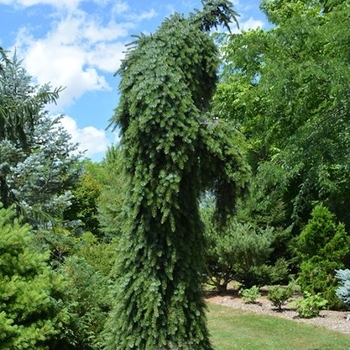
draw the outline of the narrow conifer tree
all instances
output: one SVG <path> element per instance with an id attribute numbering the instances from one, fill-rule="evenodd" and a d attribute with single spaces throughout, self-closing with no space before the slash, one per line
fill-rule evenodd
<path id="1" fill-rule="evenodd" d="M 175 14 L 165 20 L 155 33 L 149 36 L 141 35 L 130 49 L 121 67 L 120 102 L 112 122 L 121 128 L 125 166 L 129 181 L 129 194 L 126 205 L 126 219 L 115 269 L 116 284 L 114 298 L 114 306 L 106 330 L 106 350 L 146 349 L 153 350 L 167 349 L 212 350 L 206 325 L 205 306 L 200 289 L 203 265 L 203 234 L 198 205 L 201 192 L 210 179 L 217 175 L 213 184 L 218 193 L 232 194 L 229 202 L 220 196 L 219 204 L 228 203 L 233 207 L 235 195 L 245 184 L 247 168 L 233 136 L 233 129 L 220 127 L 220 121 L 206 117 L 217 80 L 218 54 L 215 44 L 207 31 L 219 24 L 227 25 L 235 15 L 228 1 L 203 1 L 204 9 L 188 18 Z"/>

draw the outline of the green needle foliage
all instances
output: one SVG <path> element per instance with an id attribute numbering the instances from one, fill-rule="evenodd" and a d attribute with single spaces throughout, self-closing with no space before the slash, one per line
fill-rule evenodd
<path id="1" fill-rule="evenodd" d="M 218 65 L 217 50 L 210 35 L 201 29 L 198 13 L 188 19 L 176 14 L 165 20 L 158 30 L 150 36 L 143 35 L 133 44 L 124 61 L 119 72 L 122 78 L 120 86 L 121 93 L 120 104 L 112 121 L 121 128 L 126 171 L 130 179 L 125 209 L 126 222 L 119 246 L 119 255 L 115 268 L 116 282 L 113 311 L 107 326 L 107 349 L 186 349 L 206 350 L 212 349 L 206 327 L 205 306 L 200 289 L 204 262 L 203 255 L 203 232 L 199 213 L 198 202 L 202 189 L 212 180 L 214 190 L 218 195 L 218 204 L 222 207 L 227 204 L 234 208 L 235 196 L 245 183 L 239 175 L 244 164 L 244 158 L 233 140 L 234 130 L 220 126 L 220 121 L 205 116 L 209 109 L 217 78 L 216 73 Z M 231 194 L 231 200 L 225 199 L 220 194 Z M 248 169 L 243 167 L 243 177 Z M 224 1 L 214 3 L 230 3 Z"/>
<path id="2" fill-rule="evenodd" d="M 71 137 L 61 123 L 61 117 L 51 117 L 46 109 L 46 104 L 55 102 L 59 96 L 60 88 L 52 90 L 49 85 L 37 86 L 33 84 L 32 79 L 22 66 L 22 61 L 18 60 L 16 53 L 10 60 L 5 52 L 0 49 L 0 195 L 0 201 L 5 208 L 15 205 L 17 216 L 22 216 L 37 232 L 37 236 L 45 236 L 43 241 L 53 247 L 52 243 L 57 237 L 49 238 L 53 226 L 58 230 L 69 228 L 74 229 L 79 225 L 75 217 L 69 221 L 64 219 L 63 214 L 71 206 L 73 197 L 71 190 L 74 183 L 79 179 L 82 154 L 77 153 L 77 145 L 71 142 Z"/>
<path id="3" fill-rule="evenodd" d="M 38 252 L 33 243 L 29 225 L 22 225 L 17 221 L 12 223 L 13 209 L 0 209 L 0 339 L 1 349 L 13 350 L 24 349 L 48 349 L 50 344 L 58 337 L 63 325 L 67 322 L 68 316 L 67 310 L 63 307 L 61 299 L 65 286 L 63 279 L 51 269 L 47 262 L 48 254 Z"/>
<path id="4" fill-rule="evenodd" d="M 350 238 L 345 229 L 344 225 L 341 223 L 336 224 L 334 215 L 324 205 L 317 205 L 312 212 L 312 217 L 298 238 L 297 244 L 298 254 L 301 261 L 298 281 L 303 292 L 308 292 L 314 295 L 317 294 L 328 301 L 328 307 L 333 308 L 342 307 L 342 304 L 336 296 L 337 280 L 335 276 L 335 271 L 344 268 L 349 258 L 350 248 Z"/>

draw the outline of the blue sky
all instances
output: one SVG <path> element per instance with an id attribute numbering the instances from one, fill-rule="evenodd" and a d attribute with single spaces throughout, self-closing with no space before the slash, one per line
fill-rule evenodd
<path id="1" fill-rule="evenodd" d="M 141 32 L 148 33 L 155 31 L 164 18 L 175 12 L 187 14 L 195 8 L 201 8 L 201 0 L 150 0 L 146 1 L 140 0 L 0 0 L 0 46 L 9 51 L 11 56 L 15 49 L 17 56 L 23 60 L 23 65 L 36 83 L 41 84 L 49 83 L 54 87 L 62 86 L 66 88 L 61 94 L 57 104 L 48 106 L 51 115 L 64 114 L 63 124 L 72 136 L 72 140 L 79 143 L 82 150 L 86 150 L 86 156 L 96 161 L 100 161 L 109 145 L 118 141 L 118 134 L 105 129 L 118 103 L 118 77 L 114 76 L 124 55 L 125 45 L 134 39 L 130 36 Z M 250 28 L 265 27 L 265 18 L 259 10 L 259 0 L 233 0 L 234 8 L 240 15 L 239 20 L 241 29 L 246 30 Z"/>

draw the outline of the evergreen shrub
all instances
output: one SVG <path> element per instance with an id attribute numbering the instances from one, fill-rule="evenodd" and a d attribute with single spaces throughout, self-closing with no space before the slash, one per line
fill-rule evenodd
<path id="1" fill-rule="evenodd" d="M 336 295 L 337 281 L 333 271 L 344 267 L 344 263 L 349 256 L 350 246 L 350 238 L 346 233 L 344 225 L 335 223 L 334 216 L 324 205 L 319 205 L 314 208 L 311 218 L 306 226 L 299 236 L 298 241 L 299 256 L 301 260 L 298 282 L 303 293 L 308 292 L 313 295 L 321 294 L 319 295 L 328 301 L 328 308 L 339 308 L 343 306 L 340 300 Z"/>
<path id="2" fill-rule="evenodd" d="M 244 302 L 247 303 L 256 303 L 258 298 L 261 296 L 259 289 L 259 287 L 255 286 L 252 287 L 248 289 L 244 289 L 239 292 L 242 296 Z"/>
<path id="3" fill-rule="evenodd" d="M 68 323 L 69 317 L 67 309 L 63 304 L 62 299 L 66 285 L 62 276 L 53 271 L 48 264 L 49 252 L 39 252 L 34 244 L 30 226 L 26 224 L 22 225 L 18 220 L 13 220 L 13 209 L 0 209 L 0 339 L 1 349 L 11 350 L 26 349 L 47 349 L 53 343 L 60 338 L 63 326 Z"/>
<path id="4" fill-rule="evenodd" d="M 295 289 L 295 285 L 294 281 L 291 281 L 286 287 L 277 285 L 269 288 L 267 297 L 269 301 L 271 301 L 272 305 L 278 309 L 278 310 L 282 310 L 282 306 L 286 304 L 291 297 L 293 296 Z"/>

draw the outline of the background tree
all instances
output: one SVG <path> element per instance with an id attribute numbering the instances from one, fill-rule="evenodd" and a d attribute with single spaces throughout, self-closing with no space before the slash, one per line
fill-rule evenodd
<path id="1" fill-rule="evenodd" d="M 239 282 L 242 287 L 248 288 L 254 285 L 259 286 L 283 282 L 288 280 L 288 263 L 282 258 L 276 261 L 272 260 L 273 243 L 276 238 L 276 234 L 274 229 L 270 227 L 262 228 L 251 222 L 239 222 L 236 218 L 232 219 L 223 227 L 218 226 L 215 221 L 215 217 L 212 207 L 208 206 L 201 209 L 202 216 L 205 227 L 206 253 L 206 271 L 208 279 L 208 283 L 215 286 L 219 292 L 226 292 L 229 282 L 234 281 Z"/>
<path id="2" fill-rule="evenodd" d="M 40 113 L 46 103 L 54 102 L 58 96 L 60 89 L 50 91 L 48 84 L 41 87 L 32 86 L 30 78 L 15 54 L 12 60 L 9 59 L 3 49 L 0 49 L 0 64 L 1 68 L 0 75 L 0 152 L 1 156 L 0 161 L 0 174 L 1 196 L 0 200 L 6 207 L 11 205 L 11 193 L 8 187 L 6 179 L 7 174 L 11 166 L 19 161 L 23 160 L 30 151 L 34 128 L 40 118 Z"/>
<path id="3" fill-rule="evenodd" d="M 99 163 L 95 163 L 87 159 L 82 162 L 77 170 L 80 170 L 80 177 L 71 185 L 73 198 L 71 200 L 71 204 L 65 211 L 63 217 L 65 221 L 72 222 L 79 220 L 80 225 L 79 226 L 80 230 L 93 233 L 97 237 L 102 238 L 102 235 L 99 218 L 98 202 L 102 191 L 104 178 L 104 171 L 103 166 Z"/>
<path id="4" fill-rule="evenodd" d="M 61 117 L 50 117 L 45 110 L 46 103 L 55 102 L 61 89 L 50 90 L 48 84 L 40 87 L 32 85 L 30 78 L 15 55 L 12 59 L 8 58 L 5 52 L 1 51 L 0 98 L 0 182 L 1 200 L 6 208 L 14 204 L 18 218 L 20 216 L 36 230 L 36 238 L 39 243 L 49 246 L 55 257 L 60 260 L 65 253 L 74 244 L 73 239 L 80 224 L 78 218 L 65 219 L 64 213 L 71 205 L 73 184 L 78 180 L 81 174 L 81 154 L 77 152 L 77 145 L 71 143 L 71 138 L 60 123 Z"/>
<path id="5" fill-rule="evenodd" d="M 349 58 L 348 54 L 349 40 L 343 29 L 349 22 L 347 1 L 326 2 L 322 1 L 276 1 L 262 1 L 261 8 L 274 27 L 267 30 L 259 29 L 228 35 L 221 42 L 224 63 L 222 78 L 214 98 L 214 110 L 220 117 L 229 119 L 247 138 L 249 145 L 250 163 L 253 171 L 250 186 L 250 194 L 239 215 L 254 218 L 259 225 L 282 227 L 280 241 L 275 247 L 274 255 L 292 259 L 289 245 L 293 236 L 297 236 L 307 222 L 316 203 L 324 203 L 335 215 L 337 220 L 344 223 L 347 231 L 350 223 L 347 208 L 349 204 L 349 156 L 344 150 L 349 144 L 349 109 L 348 88 L 350 76 L 348 68 Z"/>
<path id="6" fill-rule="evenodd" d="M 72 191 L 73 185 L 79 178 L 81 174 L 81 165 L 79 159 L 81 155 L 74 155 L 73 152 L 76 151 L 76 145 L 71 144 L 69 134 L 65 131 L 60 123 L 60 117 L 52 118 L 45 115 L 41 115 L 40 120 L 35 126 L 32 134 L 33 140 L 30 144 L 31 151 L 24 155 L 23 159 L 12 165 L 6 178 L 12 203 L 15 204 L 18 213 L 25 216 L 26 220 L 35 228 L 51 228 L 55 226 L 57 221 L 63 221 L 65 209 L 71 205 L 70 201 L 73 197 Z"/>
<path id="7" fill-rule="evenodd" d="M 219 198 L 218 203 L 221 207 L 228 202 L 223 194 L 233 194 L 229 202 L 232 209 L 235 204 L 235 196 L 246 182 L 239 175 L 245 176 L 244 158 L 237 147 L 232 148 L 232 138 L 221 139 L 222 135 L 235 134 L 233 129 L 215 128 L 221 122 L 206 116 L 217 79 L 216 72 L 218 63 L 217 50 L 210 36 L 198 26 L 200 12 L 188 19 L 176 14 L 165 20 L 156 32 L 150 36 L 143 35 L 134 43 L 121 66 L 120 103 L 112 120 L 121 127 L 123 153 L 127 175 L 130 179 L 126 210 L 127 221 L 122 235 L 115 269 L 116 281 L 114 297 L 114 306 L 107 328 L 108 338 L 107 349 L 211 349 L 206 326 L 203 302 L 200 289 L 204 264 L 202 226 L 199 215 L 198 200 L 204 185 L 208 185 L 210 175 Z M 227 0 L 214 3 L 231 5 Z M 208 159 L 217 160 L 208 166 Z M 205 8 L 211 2 L 203 1 Z M 218 179 L 215 183 L 215 172 Z"/>
<path id="8" fill-rule="evenodd" d="M 112 146 L 107 151 L 104 160 L 101 162 L 102 174 L 101 182 L 102 186 L 100 195 L 98 201 L 98 218 L 100 223 L 101 231 L 103 235 L 103 240 L 108 242 L 116 239 L 121 236 L 123 223 L 125 220 L 123 207 L 124 207 L 127 196 L 129 178 L 125 172 L 123 161 L 123 152 L 120 146 Z"/>

